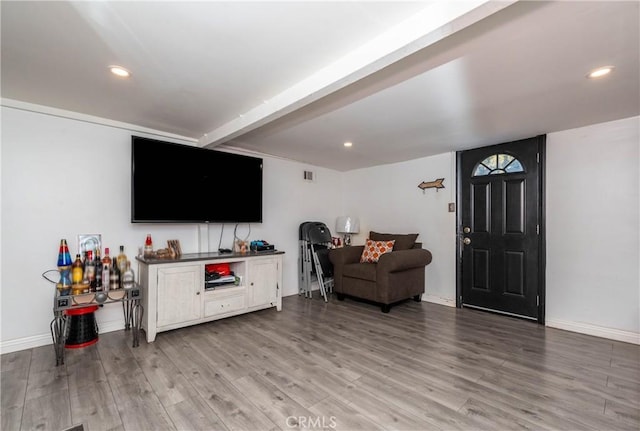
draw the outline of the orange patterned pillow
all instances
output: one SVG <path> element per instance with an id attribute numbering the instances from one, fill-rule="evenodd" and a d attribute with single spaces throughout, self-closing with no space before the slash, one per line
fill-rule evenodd
<path id="1" fill-rule="evenodd" d="M 392 251 L 394 246 L 395 240 L 380 241 L 376 241 L 369 239 L 367 239 L 363 252 L 360 259 L 360 263 L 377 263 L 381 255 L 388 253 Z"/>

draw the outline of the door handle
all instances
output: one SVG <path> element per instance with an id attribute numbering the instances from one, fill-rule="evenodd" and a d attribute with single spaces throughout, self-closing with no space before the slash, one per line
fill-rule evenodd
<path id="1" fill-rule="evenodd" d="M 463 242 L 465 245 L 469 245 L 471 243 L 471 239 L 469 237 L 465 237 L 463 240 Z"/>

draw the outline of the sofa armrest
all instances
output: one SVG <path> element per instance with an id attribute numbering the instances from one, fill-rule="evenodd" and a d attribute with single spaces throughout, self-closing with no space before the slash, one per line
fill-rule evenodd
<path id="1" fill-rule="evenodd" d="M 335 267 L 353 263 L 359 263 L 362 253 L 364 249 L 364 246 L 346 246 L 341 248 L 331 249 L 329 253 L 329 258 Z"/>
<path id="2" fill-rule="evenodd" d="M 425 249 L 413 249 L 393 251 L 382 255 L 377 264 L 377 273 L 387 273 L 401 271 L 409 269 L 423 267 L 429 264 L 432 260 L 432 256 L 431 252 Z"/>

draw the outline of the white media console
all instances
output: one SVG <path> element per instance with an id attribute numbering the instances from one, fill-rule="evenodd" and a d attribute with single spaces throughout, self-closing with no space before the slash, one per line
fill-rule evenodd
<path id="1" fill-rule="evenodd" d="M 280 312 L 282 305 L 282 256 L 285 252 L 277 251 L 239 254 L 199 253 L 183 255 L 175 259 L 151 259 L 137 257 L 139 281 L 142 291 L 142 300 L 144 308 L 142 327 L 145 331 L 147 342 L 153 342 L 158 332 L 179 328 L 267 308 L 274 307 Z M 240 279 L 237 284 L 232 283 L 218 286 L 213 289 L 207 289 L 205 285 L 205 265 L 215 263 L 229 263 L 231 271 Z"/>

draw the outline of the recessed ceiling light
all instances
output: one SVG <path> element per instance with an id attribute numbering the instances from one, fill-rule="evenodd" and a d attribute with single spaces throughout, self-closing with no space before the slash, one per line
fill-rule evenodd
<path id="1" fill-rule="evenodd" d="M 128 77 L 132 74 L 126 69 L 120 66 L 114 65 L 112 65 L 108 67 L 112 73 L 120 77 Z"/>
<path id="2" fill-rule="evenodd" d="M 352 147 L 353 143 L 352 145 L 352 142 L 346 142 L 342 145 L 344 145 L 344 147 Z"/>
<path id="3" fill-rule="evenodd" d="M 614 68 L 614 66 L 603 66 L 605 67 L 600 67 L 591 71 L 587 76 L 589 78 L 597 78 L 602 77 L 611 73 Z"/>

